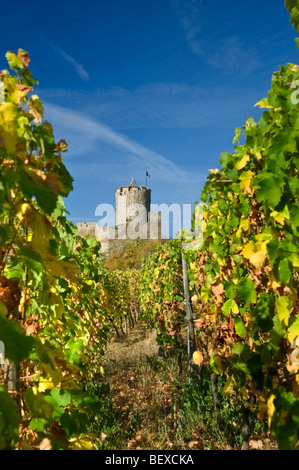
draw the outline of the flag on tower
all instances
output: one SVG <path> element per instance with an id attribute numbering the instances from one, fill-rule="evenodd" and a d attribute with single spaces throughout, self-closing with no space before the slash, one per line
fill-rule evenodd
<path id="1" fill-rule="evenodd" d="M 147 188 L 147 178 L 149 177 L 150 179 L 150 176 L 147 170 L 146 172 L 146 180 L 145 185 Z"/>

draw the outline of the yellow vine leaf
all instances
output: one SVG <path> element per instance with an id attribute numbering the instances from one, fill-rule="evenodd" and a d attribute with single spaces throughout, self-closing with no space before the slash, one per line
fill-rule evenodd
<path id="1" fill-rule="evenodd" d="M 42 122 L 44 109 L 41 101 L 38 96 L 39 95 L 32 95 L 29 102 L 29 110 L 30 114 L 33 118 L 34 119 L 34 123 L 38 123 Z"/>
<path id="2" fill-rule="evenodd" d="M 280 212 L 274 211 L 269 215 L 274 218 L 275 221 L 282 225 L 284 225 L 286 219 L 289 220 L 290 218 L 290 214 L 287 206 L 285 206 L 283 210 Z"/>
<path id="3" fill-rule="evenodd" d="M 272 108 L 274 107 L 270 105 L 268 101 L 268 98 L 265 98 L 261 100 L 254 105 L 255 107 L 259 106 L 257 107 L 264 108 Z"/>
<path id="4" fill-rule="evenodd" d="M 286 326 L 288 326 L 291 311 L 289 307 L 289 300 L 286 296 L 282 296 L 276 300 L 276 306 L 278 317 L 280 321 L 285 323 Z"/>
<path id="5" fill-rule="evenodd" d="M 17 109 L 15 105 L 11 102 L 7 102 L 0 105 L 0 147 L 5 147 L 8 151 L 13 153 L 16 148 L 17 136 L 18 138 L 17 131 Z"/>
<path id="6" fill-rule="evenodd" d="M 298 268 L 299 266 L 299 257 L 295 254 L 293 254 L 291 258 L 292 260 L 293 267 Z"/>
<path id="7" fill-rule="evenodd" d="M 250 227 L 250 220 L 248 219 L 241 219 L 239 227 L 236 233 L 237 237 L 240 238 L 242 233 L 242 231 L 248 231 Z"/>
<path id="8" fill-rule="evenodd" d="M 47 174 L 43 171 L 38 169 L 32 168 L 28 168 L 24 167 L 25 171 L 32 180 L 38 185 L 43 186 L 47 179 Z"/>
<path id="9" fill-rule="evenodd" d="M 274 401 L 275 397 L 276 396 L 272 394 L 268 400 L 267 402 L 267 406 L 268 422 L 269 427 L 270 429 L 272 417 L 275 411 Z"/>
<path id="10" fill-rule="evenodd" d="M 254 173 L 253 172 L 249 170 L 249 171 L 242 173 L 239 178 L 240 180 L 240 187 L 242 191 L 242 192 L 246 193 L 247 192 L 251 189 L 251 182 L 254 175 Z"/>
<path id="11" fill-rule="evenodd" d="M 200 366 L 202 364 L 203 360 L 203 356 L 201 352 L 202 351 L 195 351 L 193 354 L 193 360 L 196 365 Z"/>
<path id="12" fill-rule="evenodd" d="M 239 308 L 236 302 L 235 301 L 234 299 L 232 302 L 232 306 L 231 311 L 234 313 L 239 313 Z"/>
<path id="13" fill-rule="evenodd" d="M 28 242 L 30 240 L 32 244 L 32 248 L 40 254 L 43 258 L 47 256 L 48 252 L 49 244 L 49 240 L 52 230 L 51 225 L 47 217 L 40 213 L 28 203 L 21 201 L 20 202 L 17 207 L 17 211 L 16 216 L 21 220 L 25 220 L 27 224 L 31 231 L 29 233 Z"/>
<path id="14" fill-rule="evenodd" d="M 54 384 L 52 380 L 42 379 L 40 379 L 39 383 L 38 388 L 34 387 L 33 390 L 36 395 L 36 391 L 41 392 L 39 393 L 45 392 L 45 391 L 53 388 L 54 386 Z"/>
<path id="15" fill-rule="evenodd" d="M 17 84 L 14 89 L 10 96 L 11 101 L 18 105 L 21 103 L 21 102 L 29 92 L 30 92 L 34 89 L 32 87 L 19 84 Z"/>
<path id="16" fill-rule="evenodd" d="M 240 225 L 241 229 L 245 231 L 249 230 L 250 226 L 250 220 L 248 219 L 242 219 L 240 223 Z"/>
<path id="17" fill-rule="evenodd" d="M 295 348 L 291 354 L 290 357 L 290 363 L 286 366 L 288 371 L 292 374 L 296 374 L 296 375 L 295 379 L 297 383 L 296 385 L 296 389 L 298 389 L 298 385 L 299 377 L 298 373 L 299 367 L 299 348 Z"/>
<path id="18" fill-rule="evenodd" d="M 267 242 L 255 242 L 251 241 L 243 247 L 242 253 L 245 258 L 249 260 L 251 264 L 257 268 L 261 268 L 264 265 L 267 254 Z"/>
<path id="19" fill-rule="evenodd" d="M 70 439 L 71 447 L 72 450 L 96 450 L 95 444 L 87 437 L 79 437 L 81 438 L 76 438 Z"/>
<path id="20" fill-rule="evenodd" d="M 275 291 L 276 290 L 282 285 L 276 280 L 276 279 L 272 272 L 270 272 L 269 277 L 269 281 L 268 286 Z"/>
<path id="21" fill-rule="evenodd" d="M 223 393 L 226 394 L 228 393 L 230 388 L 234 381 L 234 377 L 232 376 L 230 376 L 227 380 L 225 384 L 223 389 Z"/>
<path id="22" fill-rule="evenodd" d="M 55 293 L 53 293 L 51 292 L 48 297 L 49 307 L 51 311 L 56 319 L 60 319 L 65 311 L 65 308 L 61 300 L 60 296 Z"/>
<path id="23" fill-rule="evenodd" d="M 16 217 L 18 217 L 21 221 L 25 217 L 26 213 L 31 210 L 31 205 L 28 203 L 26 203 L 21 201 L 17 204 L 16 211 Z"/>
<path id="24" fill-rule="evenodd" d="M 250 156 L 247 154 L 246 154 L 241 158 L 242 159 L 238 161 L 235 166 L 237 170 L 240 170 L 245 167 L 250 159 Z"/>
<path id="25" fill-rule="evenodd" d="M 199 306 L 199 300 L 197 295 L 195 295 L 197 294 L 193 295 L 191 299 L 192 305 L 196 308 L 200 307 Z"/>
<path id="26" fill-rule="evenodd" d="M 52 275 L 52 276 L 56 276 L 68 279 L 75 280 L 79 274 L 81 272 L 80 271 L 79 267 L 74 264 L 64 261 L 56 259 L 53 257 L 49 255 L 46 260 L 43 261 L 45 265 Z"/>
<path id="27" fill-rule="evenodd" d="M 194 262 L 190 262 L 190 268 L 192 271 L 196 271 L 197 269 L 197 264 Z"/>
<path id="28" fill-rule="evenodd" d="M 250 258 L 250 262 L 257 268 L 261 268 L 264 264 L 266 256 L 262 250 L 261 250 L 256 253 Z"/>
<path id="29" fill-rule="evenodd" d="M 261 233 L 256 235 L 256 237 L 255 237 L 257 241 L 262 243 L 265 242 L 266 244 L 270 241 L 272 240 L 273 236 L 271 233 L 268 233 L 264 231 L 264 232 Z"/>
<path id="30" fill-rule="evenodd" d="M 13 68 L 17 67 L 21 69 L 25 68 L 24 67 L 24 65 L 20 57 L 19 57 L 14 53 L 10 51 L 8 51 L 5 55 L 10 67 Z"/>
<path id="31" fill-rule="evenodd" d="M 293 324 L 288 328 L 288 339 L 291 344 L 295 339 L 297 339 L 299 336 L 299 318 L 297 317 Z"/>
<path id="32" fill-rule="evenodd" d="M 210 297 L 210 290 L 209 290 L 203 286 L 202 285 L 201 292 L 201 297 L 204 302 L 205 302 L 209 301 Z"/>
<path id="33" fill-rule="evenodd" d="M 298 71 L 299 69 L 299 65 L 290 63 L 288 63 L 288 65 L 294 73 Z"/>
<path id="34" fill-rule="evenodd" d="M 153 272 L 154 276 L 154 277 L 158 277 L 160 272 L 159 268 L 157 268 L 159 267 L 155 268 Z"/>
<path id="35" fill-rule="evenodd" d="M 220 357 L 216 354 L 213 354 L 210 359 L 210 364 L 213 371 L 214 372 L 218 375 L 222 375 L 224 371 L 224 366 L 222 362 Z"/>
<path id="36" fill-rule="evenodd" d="M 41 214 L 36 213 L 32 225 L 33 236 L 32 239 L 32 247 L 44 257 L 47 253 L 49 248 L 49 240 L 51 232 L 51 226 L 49 222 L 46 217 Z"/>

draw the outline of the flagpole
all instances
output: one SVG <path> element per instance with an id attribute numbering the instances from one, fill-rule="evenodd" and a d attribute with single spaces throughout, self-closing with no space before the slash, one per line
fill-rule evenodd
<path id="1" fill-rule="evenodd" d="M 146 182 L 145 186 L 147 187 L 147 171 L 146 174 Z"/>

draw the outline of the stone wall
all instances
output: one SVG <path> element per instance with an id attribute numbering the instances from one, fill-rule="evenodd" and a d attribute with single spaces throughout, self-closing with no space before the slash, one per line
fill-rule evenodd
<path id="1" fill-rule="evenodd" d="M 121 224 L 118 226 L 112 226 L 104 227 L 98 226 L 96 222 L 86 222 L 77 223 L 78 230 L 78 234 L 83 237 L 89 236 L 101 241 L 101 249 L 102 253 L 107 254 L 111 251 L 117 252 L 120 251 L 129 240 L 138 238 L 143 239 L 161 240 L 162 236 L 161 229 L 161 212 L 157 213 L 148 212 L 148 222 L 140 226 L 134 237 L 128 237 L 128 226 L 130 226 L 131 221 L 129 221 L 125 224 Z"/>
<path id="2" fill-rule="evenodd" d="M 89 234 L 91 238 L 95 238 L 96 235 L 95 234 L 97 223 L 95 222 L 79 222 L 81 223 L 77 223 L 76 225 L 78 229 L 78 234 L 83 237 L 85 237 Z"/>
<path id="3" fill-rule="evenodd" d="M 85 237 L 88 235 L 101 241 L 101 251 L 105 254 L 120 251 L 130 239 L 148 239 L 161 240 L 162 235 L 161 230 L 161 212 L 157 213 L 150 212 L 151 198 L 151 190 L 144 186 L 138 186 L 133 179 L 135 185 L 123 186 L 119 188 L 115 191 L 116 208 L 116 225 L 107 227 L 99 227 L 96 222 L 83 222 L 77 223 L 79 236 Z M 133 232 L 128 237 L 128 228 Z M 138 221 L 136 218 L 136 209 L 138 212 Z"/>
<path id="4" fill-rule="evenodd" d="M 150 212 L 148 214 L 148 233 L 147 238 L 150 239 L 159 239 L 159 241 L 162 237 L 162 216 L 161 212 L 156 213 Z"/>

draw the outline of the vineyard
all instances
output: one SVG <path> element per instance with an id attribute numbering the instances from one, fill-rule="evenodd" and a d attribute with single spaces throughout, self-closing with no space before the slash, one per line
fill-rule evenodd
<path id="1" fill-rule="evenodd" d="M 261 435 L 277 449 L 298 449 L 299 406 L 299 101 L 294 86 L 299 80 L 299 65 L 286 64 L 273 74 L 270 92 L 256 106 L 262 108 L 262 116 L 258 122 L 249 117 L 243 126 L 235 129 L 234 152 L 220 154 L 220 169 L 211 169 L 201 195 L 203 239 L 201 245 L 185 251 L 186 234 L 182 231 L 180 238 L 144 248 L 142 263 L 136 262 L 134 249 L 127 251 L 134 261 L 115 256 L 107 260 L 102 255 L 100 241 L 79 236 L 65 209 L 64 200 L 73 189 L 73 180 L 63 161 L 63 155 L 69 148 L 64 140 L 56 142 L 51 124 L 43 118 L 43 104 L 34 91 L 39 82 L 30 74 L 28 53 L 20 48 L 17 53 L 6 52 L 9 70 L 0 71 L 0 80 L 4 83 L 5 101 L 0 107 L 0 339 L 3 349 L 0 358 L 0 449 L 52 449 L 85 450 L 115 448 L 136 442 L 151 420 L 148 410 L 159 392 L 164 401 L 165 419 L 172 431 L 157 446 L 186 448 L 198 438 L 198 448 L 212 448 L 203 438 L 209 426 L 215 427 L 213 448 L 249 449 L 251 436 Z M 119 372 L 119 384 L 115 382 L 125 349 L 123 342 L 129 340 L 137 330 L 142 344 L 138 369 L 129 369 L 133 379 L 124 399 L 113 400 L 113 390 L 128 380 L 128 374 Z M 299 32 L 299 8 L 296 0 L 286 0 L 293 26 Z M 156 349 L 151 356 L 145 349 L 147 329 L 155 332 Z M 142 405 L 137 413 L 138 400 L 130 401 L 138 383 L 142 385 Z M 144 448 L 155 445 L 154 435 L 161 433 L 161 427 L 154 429 Z M 117 413 L 124 418 L 122 441 L 116 428 L 121 426 Z M 198 215 L 195 208 L 192 222 L 195 233 Z M 187 266 L 188 293 L 185 284 L 183 264 Z M 113 343 L 115 354 L 109 363 Z M 190 426 L 188 435 L 181 430 Z M 188 305 L 193 313 L 187 316 Z"/>

